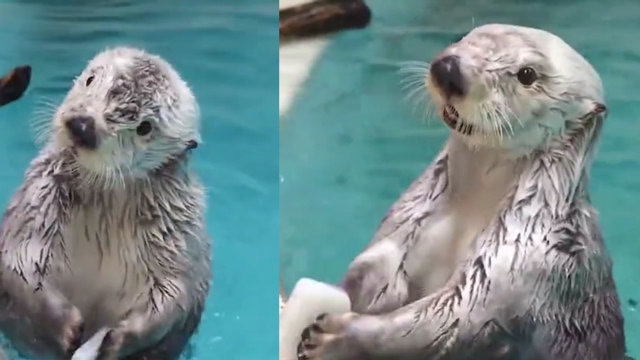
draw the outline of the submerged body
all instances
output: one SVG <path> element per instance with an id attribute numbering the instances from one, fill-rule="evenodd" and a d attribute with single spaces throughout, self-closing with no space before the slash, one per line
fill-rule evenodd
<path id="1" fill-rule="evenodd" d="M 189 152 L 199 142 L 197 104 L 188 87 L 164 60 L 136 49 L 116 48 L 99 54 L 82 74 L 55 115 L 49 141 L 27 170 L 24 183 L 13 198 L 4 216 L 0 230 L 0 296 L 0 327 L 19 350 L 41 359 L 65 359 L 98 330 L 110 328 L 99 350 L 99 359 L 177 359 L 199 323 L 211 277 L 210 248 L 204 225 L 204 189 L 188 170 Z"/>
<path id="2" fill-rule="evenodd" d="M 624 360 L 625 348 L 623 321 L 608 254 L 588 194 L 589 167 L 606 113 L 600 79 L 589 63 L 558 37 L 540 30 L 507 25 L 488 25 L 477 28 L 437 56 L 424 76 L 432 101 L 453 133 L 433 163 L 399 199 L 383 221 L 372 243 L 353 261 L 342 284 L 353 302 L 352 314 L 321 317 L 303 333 L 298 359 L 399 359 Z"/>

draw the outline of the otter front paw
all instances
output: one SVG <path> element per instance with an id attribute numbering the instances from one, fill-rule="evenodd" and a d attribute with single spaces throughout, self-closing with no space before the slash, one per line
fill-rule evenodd
<path id="1" fill-rule="evenodd" d="M 298 360 L 335 360 L 360 359 L 363 354 L 359 346 L 351 337 L 348 330 L 351 323 L 360 316 L 353 313 L 339 315 L 332 315 L 324 314 L 319 316 L 313 324 L 308 327 L 302 332 L 301 341 L 298 346 L 297 355 Z"/>
<path id="2" fill-rule="evenodd" d="M 75 307 L 70 307 L 64 314 L 64 320 L 62 323 L 61 337 L 59 339 L 59 344 L 66 356 L 71 357 L 76 350 L 80 347 L 83 336 L 84 328 L 84 322 L 79 310 Z"/>
<path id="3" fill-rule="evenodd" d="M 124 338 L 124 331 L 120 328 L 116 328 L 108 331 L 104 337 L 100 346 L 96 360 L 117 360 L 119 357 L 123 342 Z"/>
<path id="4" fill-rule="evenodd" d="M 341 287 L 348 293 L 352 303 L 351 306 L 352 310 L 359 313 L 374 314 L 380 314 L 392 311 L 404 305 L 408 298 L 408 285 L 407 280 L 403 273 L 394 271 L 390 273 L 388 269 L 394 267 L 394 265 L 389 265 L 390 259 L 380 258 L 376 262 L 369 259 L 366 261 L 354 261 L 351 265 L 345 277 L 341 283 Z"/>

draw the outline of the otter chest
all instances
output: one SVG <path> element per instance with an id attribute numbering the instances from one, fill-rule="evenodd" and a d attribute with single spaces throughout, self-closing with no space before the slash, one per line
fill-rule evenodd
<path id="1" fill-rule="evenodd" d="M 447 201 L 435 209 L 430 217 L 417 231 L 419 238 L 411 252 L 407 255 L 406 268 L 411 277 L 411 292 L 413 297 L 418 298 L 431 294 L 446 283 L 460 263 L 466 260 L 474 245 L 474 240 L 496 215 L 507 192 L 515 178 L 513 168 L 504 166 L 495 168 L 491 171 L 487 171 L 487 165 L 481 162 L 474 165 L 464 164 L 464 173 L 455 168 L 459 164 L 450 164 L 456 176 L 450 176 L 450 186 Z M 462 172 L 465 176 L 458 176 Z"/>
<path id="2" fill-rule="evenodd" d="M 144 244 L 137 234 L 137 221 L 134 207 L 128 204 L 125 198 L 120 199 L 112 198 L 107 205 L 98 203 L 83 206 L 72 213 L 71 220 L 65 230 L 65 250 L 69 266 L 60 270 L 56 277 L 56 281 L 59 287 L 73 304 L 77 306 L 86 317 L 101 316 L 100 323 L 117 321 L 120 316 L 135 304 L 136 299 L 140 297 L 144 282 L 150 269 L 146 261 Z"/>

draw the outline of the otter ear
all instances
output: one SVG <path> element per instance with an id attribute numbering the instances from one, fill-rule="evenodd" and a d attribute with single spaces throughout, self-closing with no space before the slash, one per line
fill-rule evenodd
<path id="1" fill-rule="evenodd" d="M 194 149 L 198 147 L 198 143 L 194 140 L 189 140 L 187 143 L 186 150 L 190 150 Z"/>
<path id="2" fill-rule="evenodd" d="M 608 109 L 603 103 L 595 101 L 589 99 L 585 99 L 580 102 L 577 109 L 579 112 L 578 117 L 582 119 L 591 119 L 596 117 L 600 117 L 604 120 L 607 116 Z"/>
<path id="3" fill-rule="evenodd" d="M 593 115 L 598 115 L 602 114 L 603 117 L 606 117 L 608 110 L 606 106 L 604 104 L 595 102 L 593 106 L 593 110 L 592 111 Z"/>

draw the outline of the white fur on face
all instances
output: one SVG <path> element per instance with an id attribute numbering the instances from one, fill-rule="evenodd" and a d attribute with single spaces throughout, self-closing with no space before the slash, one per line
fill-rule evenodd
<path id="1" fill-rule="evenodd" d="M 465 97 L 446 100 L 427 73 L 426 84 L 431 100 L 440 114 L 446 104 L 453 105 L 464 123 L 473 125 L 476 130 L 471 135 L 455 134 L 474 147 L 494 147 L 507 148 L 515 154 L 528 153 L 564 131 L 567 120 L 574 119 L 592 110 L 594 103 L 603 103 L 603 91 L 600 77 L 585 59 L 560 38 L 548 32 L 536 29 L 509 25 L 493 24 L 476 28 L 458 42 L 450 46 L 435 58 L 451 55 L 459 56 L 461 71 L 469 87 Z M 531 67 L 538 74 L 538 80 L 528 87 L 518 81 L 517 72 L 524 67 Z"/>
<path id="2" fill-rule="evenodd" d="M 73 145 L 64 125 L 66 120 L 74 116 L 88 116 L 94 119 L 99 144 L 96 150 L 75 148 L 76 158 L 80 168 L 96 178 L 105 177 L 117 182 L 128 176 L 143 176 L 184 152 L 188 141 L 200 142 L 198 105 L 192 92 L 171 65 L 159 57 L 134 48 L 119 47 L 103 51 L 91 60 L 86 68 L 76 80 L 54 117 L 54 142 L 58 148 L 67 148 Z M 136 129 L 144 121 L 151 122 L 152 130 L 148 135 L 141 136 L 136 133 Z"/>

